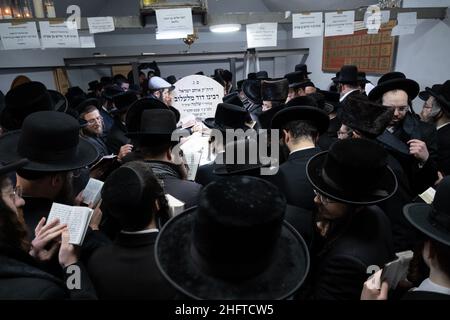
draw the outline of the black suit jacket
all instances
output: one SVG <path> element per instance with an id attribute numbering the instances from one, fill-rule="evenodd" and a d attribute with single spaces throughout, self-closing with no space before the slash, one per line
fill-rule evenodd
<path id="1" fill-rule="evenodd" d="M 110 131 L 109 132 L 106 139 L 106 146 L 108 147 L 109 153 L 118 154 L 122 146 L 129 143 L 130 139 L 125 136 L 127 132 L 127 130 L 125 126 L 119 119 L 115 119 Z"/>
<path id="2" fill-rule="evenodd" d="M 438 167 L 441 172 L 445 175 L 450 175 L 450 124 L 449 124 L 436 131 L 437 133 L 438 156 Z"/>
<path id="3" fill-rule="evenodd" d="M 221 176 L 214 174 L 213 171 L 218 167 L 216 163 L 213 160 L 213 162 L 200 166 L 199 167 L 196 174 L 195 182 L 202 185 L 203 186 L 205 186 L 214 181 L 221 179 Z"/>
<path id="4" fill-rule="evenodd" d="M 88 271 L 92 279 L 98 295 L 99 299 L 140 299 L 163 300 L 172 299 L 175 295 L 175 291 L 172 287 L 161 274 L 156 264 L 154 251 L 155 249 L 155 243 L 158 233 L 154 232 L 152 233 L 138 234 L 127 234 L 119 233 L 114 244 L 102 248 L 96 251 L 88 262 Z"/>
<path id="5" fill-rule="evenodd" d="M 270 181 L 274 183 L 284 194 L 287 200 L 287 203 L 291 205 L 309 210 L 314 209 L 314 194 L 313 189 L 307 178 L 306 171 L 306 165 L 309 159 L 321 151 L 319 148 L 312 148 L 295 152 L 289 155 L 288 160 L 280 166 L 278 172 Z"/>
<path id="6" fill-rule="evenodd" d="M 402 298 L 402 300 L 450 300 L 450 295 L 433 292 L 423 291 L 408 291 Z"/>
<path id="7" fill-rule="evenodd" d="M 359 300 L 362 288 L 369 275 L 367 271 L 369 266 L 378 266 L 382 268 L 386 262 L 393 261 L 394 255 L 392 244 L 391 230 L 389 221 L 383 212 L 377 207 L 371 206 L 356 214 L 343 233 L 333 241 L 326 241 L 318 247 L 313 248 L 311 256 L 313 263 L 311 267 L 310 279 L 311 291 L 309 297 L 319 300 Z"/>

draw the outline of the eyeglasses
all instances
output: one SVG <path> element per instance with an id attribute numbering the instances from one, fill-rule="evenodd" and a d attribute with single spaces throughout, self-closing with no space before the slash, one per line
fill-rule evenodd
<path id="1" fill-rule="evenodd" d="M 7 193 L 11 200 L 13 201 L 17 198 L 21 198 L 22 196 L 22 188 L 19 186 L 17 186 L 12 188 L 12 191 Z"/>
<path id="2" fill-rule="evenodd" d="M 336 201 L 331 200 L 328 198 L 319 193 L 317 190 L 313 190 L 315 195 L 319 198 L 320 202 L 325 206 L 326 206 L 330 203 L 334 203 Z"/>
<path id="3" fill-rule="evenodd" d="M 346 135 L 350 135 L 354 132 L 351 130 L 349 131 L 337 131 L 337 135 L 339 136 Z"/>
<path id="4" fill-rule="evenodd" d="M 97 117 L 93 119 L 88 120 L 87 123 L 89 125 L 94 125 L 98 122 L 102 122 L 103 121 L 103 117 L 102 116 L 98 116 L 100 117 Z"/>
<path id="5" fill-rule="evenodd" d="M 389 106 L 389 107 L 394 109 L 401 113 L 406 112 L 408 111 L 409 107 L 410 106 Z"/>

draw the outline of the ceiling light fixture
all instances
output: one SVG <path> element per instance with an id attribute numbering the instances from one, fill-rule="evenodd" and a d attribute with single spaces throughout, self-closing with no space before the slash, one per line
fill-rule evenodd
<path id="1" fill-rule="evenodd" d="M 219 33 L 223 33 L 236 32 L 240 30 L 241 29 L 241 25 L 239 24 L 221 24 L 217 25 L 211 25 L 210 27 L 210 31 L 212 32 Z"/>

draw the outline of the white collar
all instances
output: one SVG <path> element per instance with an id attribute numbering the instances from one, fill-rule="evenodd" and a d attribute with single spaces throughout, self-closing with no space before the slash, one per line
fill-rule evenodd
<path id="1" fill-rule="evenodd" d="M 143 234 L 159 232 L 159 229 L 151 228 L 153 229 L 148 229 L 139 231 L 131 232 L 122 230 L 121 233 L 131 235 Z"/>
<path id="2" fill-rule="evenodd" d="M 351 93 L 360 89 L 354 89 L 344 94 L 339 100 L 339 102 L 341 102 Z"/>
<path id="3" fill-rule="evenodd" d="M 305 147 L 297 149 L 294 150 L 290 152 L 290 155 L 296 152 L 297 152 L 310 149 L 315 148 L 315 146 L 308 146 L 310 147 Z"/>
<path id="4" fill-rule="evenodd" d="M 412 291 L 425 291 L 439 293 L 443 294 L 450 295 L 450 288 L 444 287 L 433 282 L 428 278 L 421 283 L 419 287 L 416 288 Z"/>
<path id="5" fill-rule="evenodd" d="M 448 122 L 446 123 L 441 125 L 437 127 L 437 131 L 438 130 L 450 124 L 450 122 Z"/>

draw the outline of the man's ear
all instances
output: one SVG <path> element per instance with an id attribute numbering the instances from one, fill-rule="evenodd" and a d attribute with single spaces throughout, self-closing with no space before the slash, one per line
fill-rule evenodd
<path id="1" fill-rule="evenodd" d="M 57 187 L 61 185 L 63 181 L 63 178 L 61 174 L 55 174 L 51 176 L 51 186 L 53 187 Z"/>
<path id="2" fill-rule="evenodd" d="M 288 144 L 290 142 L 291 138 L 289 131 L 285 129 L 282 129 L 282 138 L 285 144 Z"/>
<path id="3" fill-rule="evenodd" d="M 155 202 L 155 207 L 158 212 L 160 209 L 160 205 L 158 199 L 156 199 Z"/>

